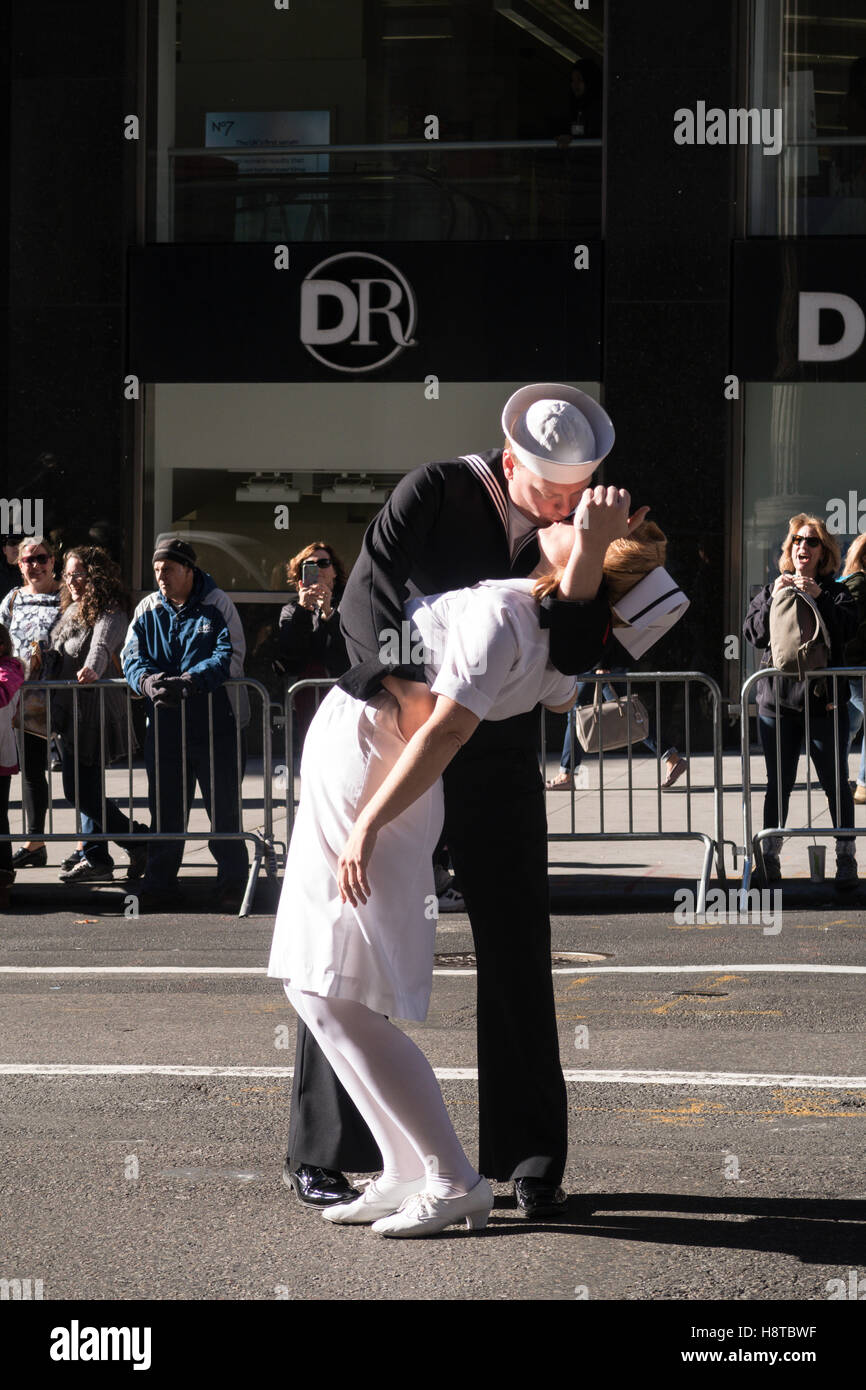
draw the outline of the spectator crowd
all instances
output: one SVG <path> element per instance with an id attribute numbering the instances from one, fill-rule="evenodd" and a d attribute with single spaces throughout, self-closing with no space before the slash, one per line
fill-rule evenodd
<path id="1" fill-rule="evenodd" d="M 0 836 L 9 834 L 10 783 L 19 773 L 27 840 L 13 853 L 9 839 L 0 839 L 0 909 L 7 909 L 15 871 L 48 864 L 44 835 L 51 773 L 60 772 L 64 798 L 79 811 L 80 842 L 60 866 L 63 883 L 111 882 L 115 867 L 110 844 L 123 851 L 142 913 L 174 906 L 191 804 L 197 785 L 209 816 L 212 836 L 208 843 L 217 866 L 216 907 L 237 912 L 247 887 L 248 855 L 242 832 L 240 786 L 246 764 L 249 703 L 243 683 L 246 646 L 241 620 L 233 601 L 197 563 L 196 551 L 183 537 L 161 537 L 152 558 L 155 586 L 130 615 L 131 601 L 116 562 L 104 544 L 77 546 L 57 555 L 53 541 L 42 535 L 6 535 L 0 558 Z M 835 826 L 853 825 L 854 803 L 866 803 L 866 748 L 862 680 L 857 676 L 837 710 L 820 687 L 791 678 L 775 688 L 765 681 L 758 689 L 758 731 L 769 774 L 763 826 L 783 828 L 809 716 L 809 750 Z M 801 514 L 791 519 L 779 562 L 780 575 L 753 598 L 744 628 L 747 640 L 764 653 L 763 665 L 778 657 L 770 631 L 774 599 L 787 589 L 812 603 L 826 638 L 824 665 L 866 664 L 866 537 L 858 536 L 849 546 L 843 570 L 840 546 L 821 518 Z M 340 625 L 340 602 L 349 576 L 336 550 L 324 540 L 304 546 L 285 566 L 286 585 L 294 595 L 279 613 L 273 670 L 285 684 L 343 676 L 350 664 Z M 105 769 L 142 751 L 147 775 L 149 826 L 135 819 L 105 789 Z M 434 854 L 440 912 L 465 909 L 443 838 Z M 304 737 L 319 699 L 313 687 L 296 697 L 294 762 L 297 773 Z M 581 755 L 568 724 L 559 773 L 547 787 L 570 787 Z M 854 840 L 837 838 L 837 882 L 857 881 Z M 611 634 L 596 673 L 626 674 L 627 656 Z M 681 776 L 687 764 L 666 738 L 664 790 Z M 769 882 L 779 881 L 780 835 L 764 844 L 764 872 Z M 848 752 L 861 730 L 864 735 L 857 781 L 848 780 Z M 144 712 L 131 719 L 121 676 Z M 623 688 L 612 681 L 602 697 L 614 699 Z M 596 695 L 594 682 L 580 696 L 584 701 Z M 644 742 L 656 749 L 651 729 Z"/>

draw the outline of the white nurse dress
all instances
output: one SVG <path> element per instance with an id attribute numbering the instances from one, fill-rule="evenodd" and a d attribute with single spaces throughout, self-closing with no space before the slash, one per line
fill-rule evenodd
<path id="1" fill-rule="evenodd" d="M 375 793 L 407 745 L 397 726 L 397 702 L 384 690 L 368 701 L 356 700 L 335 686 L 323 701 L 306 735 L 301 766 L 301 798 L 289 849 L 267 974 L 320 996 L 350 998 L 388 1016 L 420 1021 L 426 1017 L 431 992 L 437 904 L 431 858 L 443 824 L 442 779 L 379 832 L 368 870 L 371 892 L 366 904 L 341 903 L 336 880 L 337 863 L 356 817 Z M 449 697 L 483 719 L 502 720 L 531 709 L 538 703 L 563 704 L 575 694 L 577 677 L 562 675 L 549 664 L 549 633 L 540 628 L 531 580 L 483 581 L 471 588 L 409 601 L 405 610 L 424 642 L 426 677 L 434 693 Z"/>

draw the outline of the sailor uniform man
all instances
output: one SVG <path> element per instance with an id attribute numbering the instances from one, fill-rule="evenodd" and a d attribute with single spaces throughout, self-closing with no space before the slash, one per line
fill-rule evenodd
<path id="1" fill-rule="evenodd" d="M 484 721 L 444 772 L 445 835 L 470 918 L 477 960 L 480 1172 L 493 1181 L 514 1181 L 518 1208 L 527 1217 L 557 1211 L 566 1199 L 560 1186 L 567 1152 L 566 1092 L 560 1062 L 551 973 L 545 802 L 536 754 L 537 710 L 501 721 Z M 367 532 L 341 604 L 342 627 L 353 666 L 338 684 L 352 696 L 365 700 L 384 686 L 425 680 L 421 653 L 387 647 L 387 634 L 401 633 L 406 597 L 472 586 L 482 579 L 526 577 L 538 563 L 537 528 L 569 517 L 614 441 L 613 425 L 604 410 L 586 394 L 566 385 L 543 383 L 522 388 L 509 398 L 502 415 L 506 447 L 419 467 L 402 479 Z M 343 1173 L 379 1170 L 382 1161 L 373 1139 L 309 1033 L 299 1021 L 289 1146 L 283 1180 L 309 1205 L 326 1206 L 355 1196 Z M 581 604 L 545 597 L 538 617 L 550 633 L 550 660 L 563 674 L 576 675 L 595 666 L 610 622 L 598 563 L 598 594 Z"/>

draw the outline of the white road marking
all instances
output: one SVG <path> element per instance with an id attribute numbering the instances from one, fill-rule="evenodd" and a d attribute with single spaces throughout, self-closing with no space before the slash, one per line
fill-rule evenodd
<path id="1" fill-rule="evenodd" d="M 745 1073 L 602 1069 L 568 1069 L 564 1074 L 566 1081 L 601 1084 L 670 1085 L 717 1087 L 776 1087 L 808 1089 L 866 1089 L 866 1076 L 835 1076 L 803 1074 Z M 138 1076 L 149 1075 L 234 1078 L 288 1079 L 293 1078 L 294 1068 L 242 1066 L 230 1067 L 183 1065 L 40 1063 L 0 1063 L 0 1075 L 61 1076 Z M 435 1068 L 435 1074 L 439 1080 L 477 1080 L 477 1068 Z"/>
<path id="2" fill-rule="evenodd" d="M 724 964 L 650 965 L 552 967 L 553 975 L 590 974 L 649 974 L 654 975 L 737 971 L 741 972 L 795 974 L 866 974 L 866 965 L 817 963 L 813 964 L 749 964 L 729 963 Z M 250 976 L 267 977 L 266 967 L 166 966 L 121 965 L 95 966 L 73 965 L 39 966 L 0 965 L 0 975 L 140 976 Z M 437 968 L 432 972 L 436 976 L 468 976 L 477 974 L 475 967 L 457 968 Z"/>

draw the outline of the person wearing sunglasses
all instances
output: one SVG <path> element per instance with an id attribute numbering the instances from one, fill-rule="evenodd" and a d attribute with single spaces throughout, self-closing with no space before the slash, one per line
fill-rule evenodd
<path id="1" fill-rule="evenodd" d="M 806 699 L 809 712 L 809 754 L 827 799 L 833 825 L 854 825 L 854 804 L 848 777 L 849 718 L 844 680 L 834 718 L 832 685 L 823 691 L 819 682 L 805 683 L 793 676 L 760 681 L 757 687 L 758 729 L 767 769 L 767 786 L 763 814 L 763 829 L 784 826 L 805 735 Z M 774 596 L 789 585 L 814 601 L 830 637 L 829 667 L 845 665 L 844 647 L 857 626 L 855 599 L 845 586 L 833 582 L 841 561 L 840 547 L 821 518 L 800 513 L 792 518 L 779 562 L 780 576 L 755 595 L 745 621 L 744 634 L 752 645 L 765 651 L 762 666 L 771 666 L 771 605 Z M 836 883 L 852 887 L 858 878 L 854 838 L 836 838 Z M 779 856 L 783 839 L 779 834 L 763 841 L 763 857 L 767 881 L 776 884 L 781 878 Z M 839 818 L 837 814 L 837 780 L 839 793 Z"/>
<path id="2" fill-rule="evenodd" d="M 7 594 L 0 604 L 0 622 L 8 628 L 12 643 L 13 655 L 23 661 L 28 669 L 35 647 L 47 640 L 60 617 L 62 586 L 55 577 L 55 555 L 51 543 L 43 536 L 33 535 L 22 538 L 18 550 L 18 565 L 22 579 L 21 585 Z M 33 837 L 13 855 L 13 868 L 42 867 L 47 863 L 47 848 L 39 837 L 44 829 L 48 803 L 45 738 L 25 729 L 21 731 L 23 801 L 28 832 Z M 26 693 L 22 692 L 19 708 L 26 713 Z"/>
<path id="3" fill-rule="evenodd" d="M 297 593 L 297 597 L 282 608 L 279 617 L 277 655 L 273 663 L 274 670 L 290 684 L 303 679 L 338 677 L 346 672 L 350 664 L 345 642 L 340 629 L 339 605 L 347 578 L 343 564 L 333 548 L 325 542 L 314 542 L 302 549 L 286 565 L 287 582 Z M 300 745 L 313 717 L 317 703 L 314 691 L 299 692 L 295 705 L 296 726 Z M 316 581 L 311 583 L 313 566 L 317 569 Z"/>

